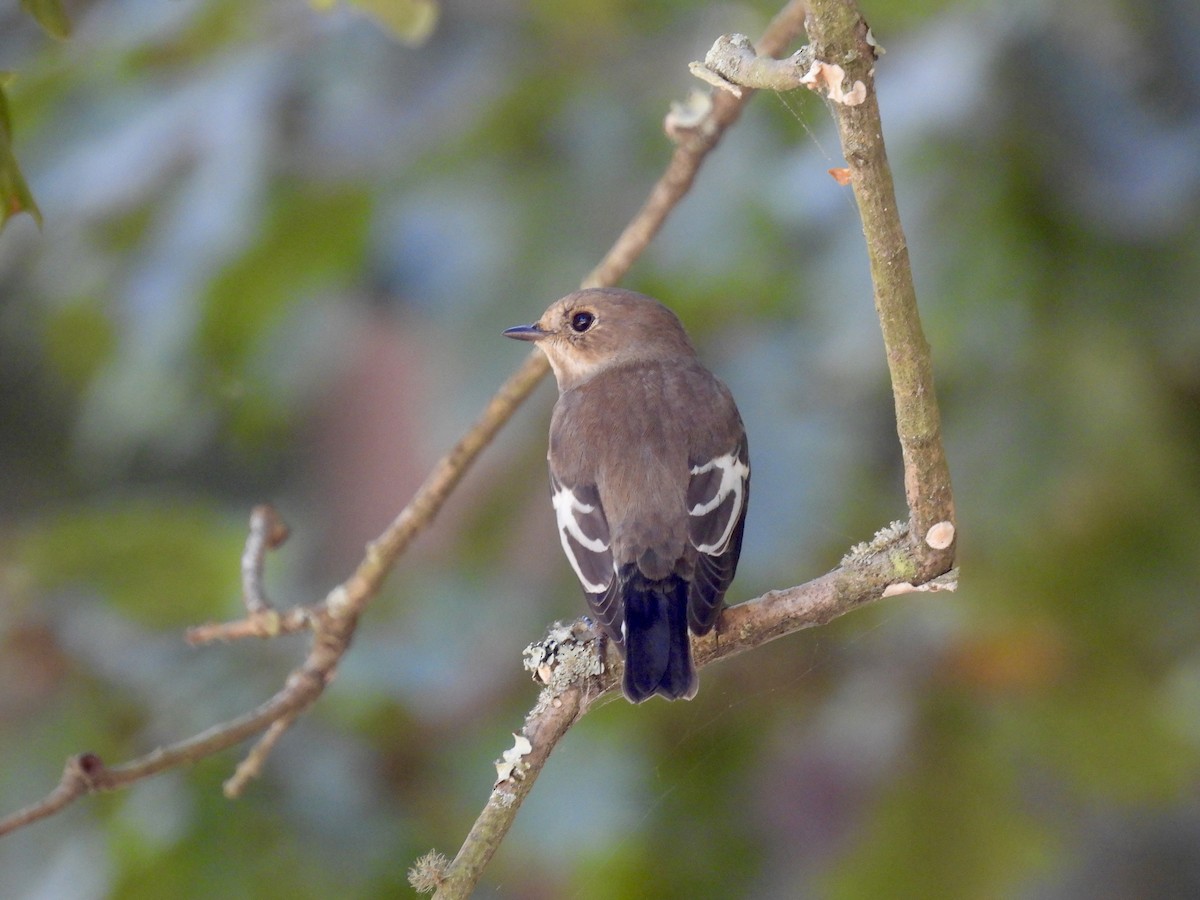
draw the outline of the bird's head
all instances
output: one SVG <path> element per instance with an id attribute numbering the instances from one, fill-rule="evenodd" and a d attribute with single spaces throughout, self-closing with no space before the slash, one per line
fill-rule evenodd
<path id="1" fill-rule="evenodd" d="M 548 358 L 561 391 L 568 390 L 610 367 L 640 360 L 664 360 L 694 356 L 694 350 L 679 320 L 673 312 L 654 299 L 631 291 L 613 288 L 579 290 L 554 302 L 536 323 L 508 328 L 504 334 L 515 339 L 535 342 Z"/>

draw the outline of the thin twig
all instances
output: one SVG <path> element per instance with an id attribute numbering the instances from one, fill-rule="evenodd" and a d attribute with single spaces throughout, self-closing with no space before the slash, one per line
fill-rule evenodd
<path id="1" fill-rule="evenodd" d="M 251 514 L 248 535 L 241 563 L 243 594 L 243 601 L 248 613 L 254 615 L 263 613 L 273 608 L 265 593 L 263 570 L 267 551 L 278 548 L 288 537 L 289 529 L 272 505 L 264 504 L 255 507 Z"/>
<path id="2" fill-rule="evenodd" d="M 177 743 L 157 749 L 144 756 L 115 767 L 107 767 L 96 754 L 82 753 L 68 759 L 59 785 L 40 801 L 0 820 L 0 836 L 56 813 L 80 797 L 93 792 L 119 789 L 166 770 L 198 761 L 230 747 L 260 732 L 281 717 L 296 713 L 311 704 L 324 688 L 324 683 L 315 672 L 306 674 L 302 667 L 289 678 L 287 686 L 256 709 Z"/>
<path id="3" fill-rule="evenodd" d="M 267 551 L 276 549 L 284 543 L 290 534 L 289 529 L 276 510 L 269 503 L 254 507 L 251 513 L 247 537 L 241 561 L 243 602 L 248 614 L 244 619 L 230 622 L 206 624 L 189 628 L 185 633 L 185 641 L 193 646 L 218 641 L 229 641 L 250 637 L 269 638 L 310 629 L 313 619 L 313 610 L 307 607 L 296 607 L 283 614 L 279 613 L 267 597 L 264 581 L 264 566 Z"/>
<path id="4" fill-rule="evenodd" d="M 223 785 L 223 794 L 230 799 L 240 797 L 245 788 L 251 780 L 259 776 L 264 765 L 275 745 L 295 720 L 298 713 L 294 712 L 275 720 L 259 739 L 251 750 L 237 767 L 234 773 Z"/>
<path id="5" fill-rule="evenodd" d="M 269 609 L 242 619 L 229 622 L 208 623 L 188 628 L 185 632 L 184 638 L 187 643 L 196 646 L 217 641 L 232 641 L 247 638 L 270 638 L 309 630 L 314 620 L 314 607 L 300 606 L 281 613 L 274 609 Z"/>
<path id="6" fill-rule="evenodd" d="M 622 278 L 661 227 L 666 218 L 691 187 L 701 163 L 715 147 L 726 130 L 735 123 L 754 91 L 745 91 L 740 98 L 720 91 L 713 96 L 711 111 L 702 124 L 688 130 L 681 138 L 664 173 L 652 189 L 646 203 L 625 229 L 604 259 L 582 282 L 583 287 L 613 286 Z M 802 31 L 806 4 L 792 0 L 775 16 L 756 45 L 757 52 L 766 56 L 779 56 Z"/>

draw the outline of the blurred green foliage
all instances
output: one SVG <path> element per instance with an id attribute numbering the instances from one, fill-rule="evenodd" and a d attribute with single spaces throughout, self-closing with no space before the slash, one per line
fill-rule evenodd
<path id="1" fill-rule="evenodd" d="M 268 590 L 283 605 L 324 597 L 521 357 L 499 329 L 532 319 L 590 269 L 638 207 L 671 152 L 660 125 L 668 104 L 694 87 L 685 70 L 724 31 L 759 32 L 774 6 L 567 0 L 519 5 L 100 2 L 74 7 L 71 40 L 57 2 L 0 13 L 0 52 L 20 78 L 5 85 L 0 180 L 8 212 L 40 202 L 45 232 L 17 216 L 0 233 L 0 813 L 49 791 L 64 757 L 87 748 L 114 764 L 250 708 L 276 689 L 303 652 L 296 639 L 189 650 L 179 638 L 186 625 L 236 615 L 244 517 L 255 503 L 275 501 L 295 537 L 268 562 Z M 883 117 L 938 381 L 959 513 L 960 592 L 894 599 L 706 671 L 695 702 L 598 708 L 560 746 L 484 879 L 479 897 L 1182 897 L 1200 894 L 1200 616 L 1200 351 L 1198 8 L 1187 0 L 1103 4 L 1084 17 L 1058 4 L 878 1 L 863 8 L 887 54 L 878 64 Z M 233 752 L 74 808 L 0 842 L 0 897 L 387 897 L 405 894 L 404 870 L 431 846 L 453 854 L 491 788 L 492 766 L 536 694 L 519 665 L 521 647 L 584 606 L 554 538 L 544 466 L 548 386 L 520 413 L 393 574 L 325 699 L 290 731 L 245 799 L 227 802 L 219 788 L 238 760 Z M 672 304 L 740 401 L 756 468 L 746 544 L 733 601 L 817 575 L 904 508 L 889 390 L 853 200 L 826 173 L 842 163 L 823 108 L 814 98 L 757 96 L 626 282 Z"/>
<path id="2" fill-rule="evenodd" d="M 0 229 L 12 215 L 27 211 L 41 225 L 41 214 L 33 198 L 13 152 L 13 132 L 8 100 L 6 94 L 13 74 L 0 72 Z"/>
<path id="3" fill-rule="evenodd" d="M 116 347 L 116 341 L 111 322 L 97 306 L 85 299 L 66 304 L 63 308 L 50 311 L 45 322 L 43 339 L 47 363 L 69 388 L 78 390 L 87 385 L 110 358 Z"/>
<path id="4" fill-rule="evenodd" d="M 309 301 L 315 293 L 336 288 L 362 267 L 370 200 L 362 190 L 346 186 L 316 191 L 282 185 L 274 195 L 260 240 L 226 265 L 209 283 L 197 334 L 197 348 L 210 390 L 217 395 L 236 395 L 228 428 L 245 444 L 264 447 L 285 437 L 291 413 L 273 387 L 277 379 L 262 366 L 263 346 L 286 319 L 291 306 Z"/>
<path id="5" fill-rule="evenodd" d="M 179 628 L 217 617 L 230 609 L 230 600 L 239 590 L 238 572 L 229 562 L 237 558 L 245 535 L 241 523 L 229 521 L 207 505 L 169 500 L 159 495 L 153 500 L 129 500 L 107 508 L 85 509 L 76 507 L 28 527 L 13 559 L 42 590 L 53 592 L 76 586 L 95 592 L 120 612 L 145 625 L 158 628 Z"/>
<path id="6" fill-rule="evenodd" d="M 439 4 L 434 0 L 347 0 L 351 4 L 368 14 L 398 40 L 417 47 L 427 40 L 435 28 L 439 14 Z M 331 7 L 336 0 L 311 0 L 313 6 L 318 9 Z"/>
<path id="7" fill-rule="evenodd" d="M 64 39 L 70 36 L 71 30 L 71 23 L 59 0 L 21 0 L 21 6 L 30 13 L 47 34 L 55 38 Z"/>

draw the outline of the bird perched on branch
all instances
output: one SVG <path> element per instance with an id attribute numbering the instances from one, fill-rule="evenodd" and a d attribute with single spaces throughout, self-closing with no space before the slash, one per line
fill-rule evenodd
<path id="1" fill-rule="evenodd" d="M 506 329 L 505 336 L 533 342 L 549 359 L 560 393 L 552 417 L 548 454 L 553 504 L 563 549 L 585 592 L 593 617 L 625 657 L 623 692 L 635 704 L 657 693 L 670 699 L 694 697 L 698 686 L 688 633 L 706 635 L 717 621 L 740 554 L 750 475 L 747 441 L 741 418 L 729 390 L 701 364 L 677 316 L 656 300 L 630 291 L 606 288 L 577 291 L 553 303 L 536 323 Z"/>

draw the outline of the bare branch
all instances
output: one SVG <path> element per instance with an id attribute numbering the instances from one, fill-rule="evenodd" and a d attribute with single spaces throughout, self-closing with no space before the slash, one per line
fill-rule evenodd
<path id="1" fill-rule="evenodd" d="M 739 98 L 727 93 L 715 94 L 708 114 L 695 126 L 674 134 L 678 139 L 677 147 L 664 173 L 652 189 L 646 203 L 622 233 L 604 259 L 581 283 L 584 288 L 614 285 L 621 279 L 661 227 L 666 218 L 690 188 L 700 165 L 728 128 L 735 123 L 754 91 L 745 91 Z M 761 56 L 774 56 L 783 52 L 803 29 L 804 3 L 792 0 L 773 18 L 756 47 Z"/>
<path id="2" fill-rule="evenodd" d="M 309 630 L 312 626 L 315 609 L 308 607 L 296 607 L 283 613 L 270 609 L 248 616 L 244 619 L 230 622 L 204 624 L 186 629 L 184 637 L 186 642 L 192 645 L 200 645 L 217 641 L 229 641 L 253 637 L 265 639 Z"/>
<path id="3" fill-rule="evenodd" d="M 811 48 L 805 47 L 785 59 L 776 59 L 768 55 L 759 55 L 749 38 L 741 34 L 721 35 L 707 53 L 704 62 L 693 62 L 688 66 L 692 74 L 735 96 L 741 96 L 742 87 L 780 91 L 791 90 L 802 86 L 804 74 L 811 61 Z"/>
<path id="4" fill-rule="evenodd" d="M 273 608 L 266 595 L 263 583 L 263 570 L 267 550 L 279 548 L 289 535 L 289 529 L 272 505 L 264 504 L 255 507 L 251 512 L 249 531 L 242 559 L 243 600 L 247 610 L 252 616 Z"/>
<path id="5" fill-rule="evenodd" d="M 292 712 L 274 721 L 235 770 L 234 775 L 227 779 L 223 786 L 223 794 L 230 799 L 239 798 L 250 780 L 257 778 L 275 745 L 295 720 L 297 713 Z"/>
<path id="6" fill-rule="evenodd" d="M 765 60 L 740 36 L 719 40 L 706 61 L 704 78 L 725 90 L 713 99 L 713 117 L 720 111 L 732 122 L 749 92 L 736 85 L 782 89 L 803 85 L 822 92 L 831 103 L 863 223 L 877 308 L 883 331 L 904 463 L 910 524 L 894 523 L 868 542 L 853 549 L 835 571 L 799 587 L 775 592 L 726 610 L 712 633 L 694 643 L 696 665 L 701 667 L 803 628 L 822 624 L 865 603 L 914 590 L 955 589 L 953 504 L 948 469 L 942 444 L 929 349 L 921 328 L 905 240 L 897 211 L 874 88 L 875 43 L 852 0 L 813 0 L 806 25 L 814 45 L 783 62 Z M 563 658 L 578 660 L 578 654 L 562 654 L 562 634 L 555 634 L 553 651 L 531 646 L 534 668 L 557 689 L 544 691 L 522 730 L 529 747 L 507 778 L 498 783 L 455 860 L 439 874 L 436 897 L 448 900 L 470 894 L 554 746 L 595 701 L 620 682 L 620 661 L 594 676 L 587 667 L 562 681 L 548 660 Z M 657 192 L 670 190 L 668 178 L 689 143 L 684 141 L 643 213 L 652 207 Z M 691 141 L 709 140 L 712 147 L 717 138 L 699 126 L 691 131 Z M 681 163 L 676 177 L 685 191 L 691 176 Z M 633 224 L 622 237 L 639 246 Z M 773 26 L 793 12 L 793 3 L 779 16 Z M 683 117 L 673 110 L 675 124 Z"/>
<path id="7" fill-rule="evenodd" d="M 526 650 L 539 679 L 548 685 L 527 717 L 521 734 L 530 745 L 509 777 L 498 782 L 453 863 L 440 871 L 435 897 L 444 900 L 469 896 L 559 739 L 598 701 L 619 691 L 623 669 L 615 653 L 605 666 L 595 666 L 597 635 L 579 623 L 569 628 L 555 627 L 545 641 Z M 881 531 L 872 542 L 858 546 L 836 569 L 803 585 L 771 592 L 724 610 L 713 632 L 692 642 L 696 666 L 703 668 L 802 629 L 823 625 L 861 606 L 889 596 L 888 589 L 917 564 L 906 528 L 891 526 Z M 568 660 L 565 673 L 557 667 L 563 659 Z"/>
<path id="8" fill-rule="evenodd" d="M 251 513 L 247 538 L 241 561 L 243 601 L 248 614 L 245 619 L 226 623 L 210 623 L 190 628 L 185 632 L 185 639 L 189 644 L 198 645 L 219 640 L 228 641 L 250 637 L 267 638 L 307 630 L 312 626 L 313 610 L 306 607 L 296 607 L 284 614 L 278 613 L 270 602 L 265 591 L 263 570 L 267 551 L 276 549 L 284 543 L 289 535 L 289 528 L 270 504 L 255 506 Z"/>
<path id="9" fill-rule="evenodd" d="M 314 639 L 304 662 L 293 671 L 284 687 L 257 709 L 196 735 L 110 770 L 93 754 L 80 754 L 69 761 L 59 786 L 42 800 L 0 821 L 0 836 L 56 812 L 86 793 L 120 788 L 179 764 L 191 763 L 235 745 L 281 722 L 254 749 L 230 782 L 240 792 L 247 778 L 257 774 L 272 746 L 293 719 L 318 699 L 347 649 L 360 618 L 395 563 L 416 536 L 428 526 L 475 459 L 549 370 L 544 356 L 535 350 L 492 398 L 471 428 L 436 464 L 407 505 L 380 536 L 368 546 L 366 555 L 353 574 L 319 602 L 281 613 L 270 607 L 261 584 L 264 553 L 283 539 L 270 512 L 255 511 L 242 562 L 244 593 L 249 615 L 241 621 L 203 625 L 189 630 L 186 638 L 192 643 L 278 635 L 311 629 Z M 700 164 L 727 127 L 736 121 L 743 101 L 717 96 L 710 115 L 694 128 L 686 129 L 668 167 L 643 206 L 584 284 L 598 286 L 615 284 L 633 264 L 690 187 Z M 773 21 L 759 46 L 764 53 L 780 52 L 800 31 L 803 5 L 793 1 Z"/>
<path id="10" fill-rule="evenodd" d="M 844 68 L 845 80 L 853 91 L 861 81 L 865 88 L 861 103 L 838 102 L 831 96 L 830 108 L 839 132 L 843 154 L 851 171 L 851 181 L 864 231 L 874 289 L 874 299 L 884 339 L 896 413 L 898 434 L 904 464 L 906 497 L 910 513 L 911 537 L 918 565 L 911 582 L 919 583 L 949 570 L 954 560 L 954 506 L 949 469 L 941 439 L 940 416 L 934 386 L 931 355 L 920 321 L 906 240 L 900 220 L 893 181 L 883 141 L 881 120 L 875 89 L 876 46 L 853 0 L 811 0 L 807 27 L 815 60 Z"/>
<path id="11" fill-rule="evenodd" d="M 301 667 L 290 676 L 286 686 L 266 702 L 250 712 L 177 743 L 157 749 L 144 756 L 124 764 L 110 768 L 94 753 L 82 753 L 68 759 L 59 785 L 42 800 L 0 820 L 0 836 L 60 811 L 75 800 L 89 793 L 119 789 L 171 768 L 195 762 L 235 745 L 261 731 L 280 718 L 295 714 L 311 705 L 324 688 L 325 682 L 320 673 Z"/>
<path id="12" fill-rule="evenodd" d="M 941 438 L 940 417 L 934 388 L 931 358 L 919 316 L 906 239 L 900 221 L 891 171 L 887 159 L 874 81 L 876 59 L 882 52 L 853 0 L 811 0 L 806 26 L 812 44 L 785 60 L 768 59 L 756 53 L 744 35 L 724 35 L 715 42 L 703 64 L 693 63 L 693 70 L 708 82 L 723 83 L 729 88 L 755 87 L 785 90 L 805 86 L 826 96 L 837 127 L 847 168 L 829 170 L 840 183 L 852 185 L 863 226 L 874 289 L 874 299 L 884 338 L 905 473 L 905 484 L 913 544 L 918 550 L 918 583 L 944 572 L 953 564 L 955 531 L 953 498 L 948 465 Z"/>
<path id="13" fill-rule="evenodd" d="M 538 703 L 526 718 L 521 734 L 529 741 L 530 749 L 521 759 L 521 766 L 512 776 L 496 785 L 455 858 L 445 869 L 434 896 L 443 900 L 470 897 L 482 873 L 506 835 L 522 802 L 528 794 L 554 748 L 567 731 L 584 713 L 592 698 L 584 686 L 574 685 L 553 696 L 544 691 Z"/>
<path id="14" fill-rule="evenodd" d="M 45 798 L 10 815 L 0 822 L 0 836 L 54 814 L 67 806 L 80 796 L 97 789 L 95 785 L 95 775 L 104 773 L 104 766 L 99 757 L 90 753 L 81 753 L 68 759 L 59 783 Z"/>
<path id="15" fill-rule="evenodd" d="M 554 746 L 595 697 L 573 686 L 544 703 L 540 702 L 527 718 L 523 732 L 533 748 L 524 761 L 523 773 L 498 784 L 458 853 L 437 884 L 437 898 L 455 898 L 468 896 L 514 820 L 517 810 Z M 690 188 L 700 166 L 729 126 L 735 123 L 753 91 L 746 90 L 738 98 L 725 92 L 715 95 L 708 115 L 688 129 L 675 132 L 679 141 L 666 170 L 652 190 L 647 201 L 603 260 L 582 283 L 584 287 L 612 285 L 621 278 L 661 227 L 666 218 Z M 799 35 L 803 26 L 804 4 L 793 0 L 771 21 L 756 49 L 765 55 L 778 55 Z"/>

